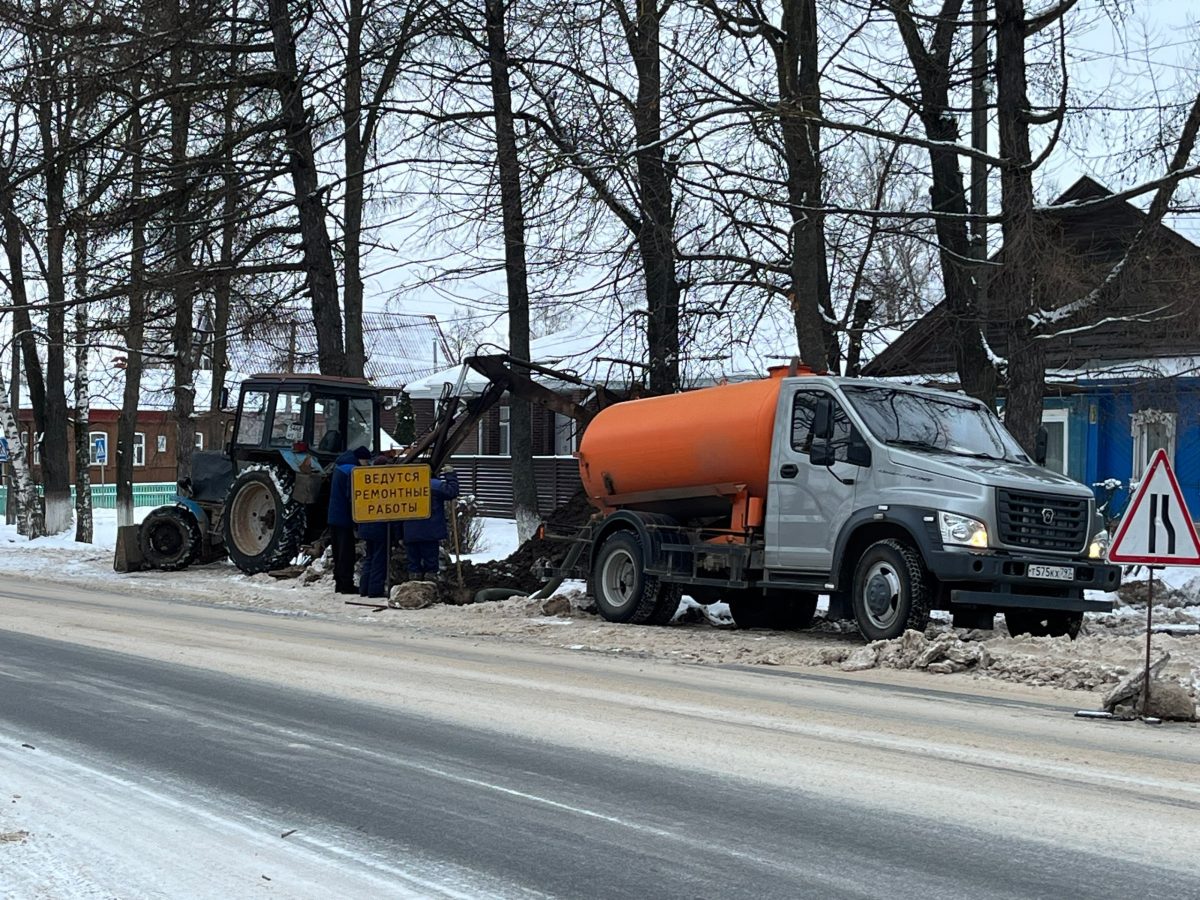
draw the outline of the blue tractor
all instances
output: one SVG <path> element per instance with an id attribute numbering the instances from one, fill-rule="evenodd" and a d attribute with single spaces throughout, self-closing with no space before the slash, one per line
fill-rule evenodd
<path id="1" fill-rule="evenodd" d="M 317 540 L 326 527 L 330 475 L 337 455 L 361 445 L 376 453 L 380 450 L 380 394 L 367 380 L 316 375 L 268 374 L 254 376 L 242 382 L 231 438 L 221 451 L 194 453 L 191 478 L 181 480 L 174 503 L 151 511 L 139 528 L 138 543 L 144 565 L 165 570 L 180 570 L 198 560 L 210 561 L 227 555 L 242 572 L 254 574 L 284 567 L 300 553 L 302 547 Z"/>

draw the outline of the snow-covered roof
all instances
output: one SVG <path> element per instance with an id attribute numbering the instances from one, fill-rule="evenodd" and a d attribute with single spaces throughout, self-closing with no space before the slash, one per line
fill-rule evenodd
<path id="1" fill-rule="evenodd" d="M 384 386 L 400 386 L 437 370 L 449 357 L 440 327 L 434 316 L 373 312 L 364 312 L 363 327 L 366 356 L 366 376 L 375 383 Z M 318 360 L 316 334 L 311 324 L 295 324 L 283 320 L 255 326 L 244 335 L 230 339 L 228 354 L 231 368 L 250 373 L 292 371 L 301 373 L 316 372 Z"/>
<path id="2" fill-rule="evenodd" d="M 765 316 L 751 324 L 721 318 L 707 325 L 703 333 L 690 336 L 681 365 L 681 380 L 685 386 L 699 386 L 723 380 L 741 380 L 762 377 L 769 366 L 786 362 L 796 353 L 794 331 L 790 322 Z M 586 381 L 619 388 L 636 381 L 644 381 L 645 337 L 639 329 L 627 323 L 610 326 L 599 318 L 579 321 L 574 327 L 532 340 L 529 351 L 533 362 L 572 373 Z M 457 383 L 462 367 L 455 365 L 410 382 L 405 389 L 415 399 L 437 399 L 444 383 Z M 487 379 L 471 369 L 464 380 L 464 393 L 477 395 L 486 387 Z M 496 348 L 481 348 L 480 353 L 504 352 Z M 552 387 L 553 381 L 543 380 Z"/>

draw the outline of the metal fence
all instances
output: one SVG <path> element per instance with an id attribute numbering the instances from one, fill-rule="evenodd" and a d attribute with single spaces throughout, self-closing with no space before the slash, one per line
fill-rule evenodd
<path id="1" fill-rule="evenodd" d="M 133 485 L 133 498 L 135 507 L 152 507 L 170 503 L 176 492 L 176 485 L 170 481 L 163 483 L 137 483 Z M 91 485 L 92 504 L 94 509 L 116 509 L 116 484 L 105 485 Z M 0 485 L 0 511 L 7 505 L 7 487 Z M 71 492 L 72 504 L 75 499 L 75 490 L 73 486 Z M 38 485 L 39 494 L 43 493 L 42 486 Z"/>
<path id="2" fill-rule="evenodd" d="M 452 456 L 449 461 L 458 473 L 461 495 L 474 494 L 484 515 L 498 517 L 511 517 L 513 513 L 512 473 L 511 458 L 504 456 Z M 579 473 L 579 461 L 571 457 L 534 457 L 534 469 L 538 495 L 539 512 L 546 516 L 563 504 L 582 488 Z"/>

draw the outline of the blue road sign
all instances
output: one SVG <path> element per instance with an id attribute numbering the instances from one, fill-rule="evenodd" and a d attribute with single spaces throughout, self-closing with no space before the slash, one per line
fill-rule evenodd
<path id="1" fill-rule="evenodd" d="M 103 436 L 94 437 L 93 444 L 96 464 L 103 466 L 107 464 L 107 435 Z"/>
<path id="2" fill-rule="evenodd" d="M 6 463 L 10 461 L 9 447 L 8 444 L 7 439 L 0 437 L 0 463 Z"/>

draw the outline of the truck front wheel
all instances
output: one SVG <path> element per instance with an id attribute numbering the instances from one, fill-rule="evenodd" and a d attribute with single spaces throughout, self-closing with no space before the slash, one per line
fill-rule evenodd
<path id="1" fill-rule="evenodd" d="M 670 620 L 678 609 L 682 592 L 678 585 L 662 583 L 658 578 L 646 574 L 642 546 L 636 535 L 625 530 L 609 535 L 595 557 L 592 576 L 592 591 L 600 614 L 608 621 L 637 624 L 664 624 Z"/>
<path id="2" fill-rule="evenodd" d="M 869 641 L 893 639 L 910 629 L 924 632 L 928 624 L 931 601 L 931 590 L 919 553 L 908 544 L 898 540 L 888 539 L 876 543 L 867 548 L 856 566 L 853 585 L 852 604 L 855 617 L 861 633 Z"/>
<path id="3" fill-rule="evenodd" d="M 1049 636 L 1053 637 L 1068 636 L 1072 639 L 1076 638 L 1082 626 L 1083 612 L 1054 611 L 1049 610 L 1010 609 L 1005 612 L 1005 622 L 1010 635 L 1030 634 L 1035 637 Z"/>

